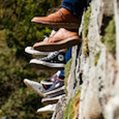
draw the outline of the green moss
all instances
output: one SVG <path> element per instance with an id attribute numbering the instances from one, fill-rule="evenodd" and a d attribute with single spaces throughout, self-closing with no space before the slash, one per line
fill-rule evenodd
<path id="1" fill-rule="evenodd" d="M 67 82 L 70 72 L 72 59 L 70 59 L 65 66 L 65 78 L 64 82 L 65 84 L 65 88 L 66 88 L 68 84 L 67 83 Z M 66 92 L 67 92 L 67 91 L 66 90 Z"/>
<path id="2" fill-rule="evenodd" d="M 95 56 L 95 67 L 98 63 L 98 62 L 100 55 L 101 52 L 99 51 Z"/>
<path id="3" fill-rule="evenodd" d="M 106 46 L 108 51 L 112 53 L 113 54 L 115 54 L 115 49 L 116 45 L 115 40 L 116 39 L 115 36 L 115 24 L 113 16 L 112 18 L 109 22 L 109 23 L 105 29 L 104 30 L 104 35 L 101 40 L 102 40 L 102 41 Z"/>
<path id="4" fill-rule="evenodd" d="M 84 38 L 83 40 L 83 44 L 82 51 L 84 56 L 86 57 L 90 54 L 89 53 L 88 40 L 88 38 Z"/>
<path id="5" fill-rule="evenodd" d="M 88 32 L 89 22 L 91 14 L 91 6 L 89 6 L 85 12 L 84 14 L 84 18 L 83 31 L 83 37 L 87 37 Z"/>
<path id="6" fill-rule="evenodd" d="M 72 119 L 76 118 L 76 117 L 78 113 L 79 104 L 80 98 L 80 91 L 77 91 L 76 95 L 72 98 L 71 98 L 66 106 L 65 112 L 64 115 L 64 119 Z"/>
<path id="7" fill-rule="evenodd" d="M 73 118 L 72 105 L 72 100 L 70 99 L 67 105 L 64 117 L 64 119 L 72 119 Z"/>
<path id="8" fill-rule="evenodd" d="M 88 30 L 90 18 L 91 12 L 91 6 L 89 6 L 87 10 L 86 10 L 84 14 L 84 19 L 83 30 L 82 34 L 83 34 L 82 38 L 83 36 L 83 46 L 82 50 L 85 57 L 87 57 L 89 54 L 88 41 L 87 34 L 88 36 Z"/>
<path id="9" fill-rule="evenodd" d="M 65 78 L 68 78 L 70 72 L 72 59 L 70 59 L 65 66 Z"/>

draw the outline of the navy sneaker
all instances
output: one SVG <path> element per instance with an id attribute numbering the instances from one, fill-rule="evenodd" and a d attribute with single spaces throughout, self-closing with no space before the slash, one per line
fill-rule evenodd
<path id="1" fill-rule="evenodd" d="M 60 71 L 61 70 L 57 71 L 54 75 L 47 79 L 43 80 L 42 79 L 40 83 L 43 85 L 52 85 L 54 81 L 55 83 L 56 80 L 63 79 L 64 79 L 64 76 L 60 76 Z"/>
<path id="2" fill-rule="evenodd" d="M 44 103 L 48 103 L 52 104 L 53 103 L 57 103 L 59 99 L 61 99 L 64 95 L 65 97 L 65 91 L 63 90 L 60 91 L 53 94 L 47 95 L 46 97 L 42 98 L 41 102 Z"/>
<path id="3" fill-rule="evenodd" d="M 63 69 L 64 69 L 65 63 L 65 53 L 64 52 L 60 52 L 56 51 L 56 52 L 51 53 L 46 57 L 38 59 L 34 59 L 30 60 L 30 64 L 37 66 L 39 66 L 39 68 L 41 67 L 44 68 L 42 67 L 46 68 L 51 67 L 49 68 Z"/>
<path id="4" fill-rule="evenodd" d="M 60 79 L 58 81 L 57 79 L 49 89 L 45 90 L 44 94 L 47 95 L 53 94 L 54 93 L 59 92 L 65 89 L 64 82 L 64 80 Z"/>

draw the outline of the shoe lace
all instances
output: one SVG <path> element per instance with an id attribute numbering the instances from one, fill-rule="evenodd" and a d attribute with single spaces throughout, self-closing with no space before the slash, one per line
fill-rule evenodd
<path id="1" fill-rule="evenodd" d="M 60 52 L 56 51 L 52 53 L 49 53 L 47 57 L 41 58 L 41 60 L 45 60 L 52 59 L 56 56 L 58 56 L 56 55 Z"/>

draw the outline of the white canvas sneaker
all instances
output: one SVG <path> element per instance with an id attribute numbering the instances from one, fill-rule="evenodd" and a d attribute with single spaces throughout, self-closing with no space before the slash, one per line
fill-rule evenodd
<path id="1" fill-rule="evenodd" d="M 24 79 L 24 84 L 25 82 L 26 86 L 33 90 L 40 95 L 40 96 L 45 97 L 45 94 L 43 93 L 45 90 L 42 85 L 43 84 L 37 83 L 39 82 L 32 81 L 28 79 Z"/>

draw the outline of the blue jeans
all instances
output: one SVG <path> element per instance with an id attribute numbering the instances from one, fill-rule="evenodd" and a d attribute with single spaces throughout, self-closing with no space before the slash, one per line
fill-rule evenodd
<path id="1" fill-rule="evenodd" d="M 71 11 L 72 14 L 78 16 L 82 16 L 84 9 L 85 8 L 87 4 L 87 0 L 63 0 L 61 4 L 61 7 L 68 9 L 70 11 Z"/>
<path id="2" fill-rule="evenodd" d="M 70 48 L 66 51 L 65 56 L 65 62 L 67 63 L 71 57 L 72 52 L 72 48 Z M 59 77 L 64 77 L 64 70 L 60 70 L 60 73 Z"/>

